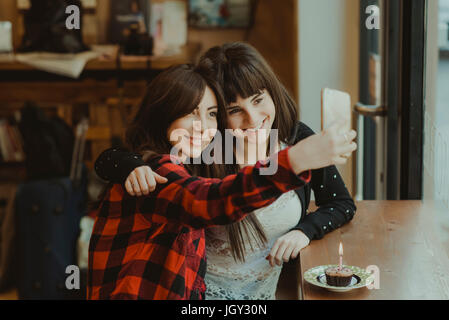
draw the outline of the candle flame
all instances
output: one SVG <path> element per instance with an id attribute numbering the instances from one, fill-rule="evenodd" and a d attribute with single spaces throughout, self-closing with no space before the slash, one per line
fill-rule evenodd
<path id="1" fill-rule="evenodd" d="M 343 254 L 343 246 L 341 242 L 340 241 L 339 250 L 339 255 L 342 256 Z"/>

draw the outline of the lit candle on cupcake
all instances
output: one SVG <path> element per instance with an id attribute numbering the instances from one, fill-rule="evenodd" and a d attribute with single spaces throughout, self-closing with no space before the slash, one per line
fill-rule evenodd
<path id="1" fill-rule="evenodd" d="M 327 284 L 331 286 L 342 287 L 348 286 L 351 282 L 353 274 L 352 270 L 346 267 L 343 267 L 343 246 L 340 241 L 339 250 L 339 263 L 338 267 L 330 267 L 325 270 L 326 280 Z"/>
<path id="2" fill-rule="evenodd" d="M 343 246 L 341 242 L 340 241 L 339 250 L 339 270 L 342 270 L 343 253 Z"/>

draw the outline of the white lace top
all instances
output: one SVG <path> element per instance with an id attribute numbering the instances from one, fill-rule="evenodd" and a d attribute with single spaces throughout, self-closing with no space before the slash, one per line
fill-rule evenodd
<path id="1" fill-rule="evenodd" d="M 245 263 L 236 262 L 232 256 L 225 227 L 221 226 L 206 229 L 206 242 L 207 270 L 205 278 L 206 290 L 206 299 L 215 300 L 274 300 L 276 289 L 282 266 L 271 267 L 266 257 L 269 253 L 275 241 L 298 224 L 301 213 L 301 201 L 293 190 L 281 196 L 269 206 L 255 211 L 256 215 L 264 229 L 268 242 L 266 248 L 261 248 L 253 242 L 254 250 L 248 249 L 245 255 Z M 252 248 L 248 244 L 246 248 Z"/>

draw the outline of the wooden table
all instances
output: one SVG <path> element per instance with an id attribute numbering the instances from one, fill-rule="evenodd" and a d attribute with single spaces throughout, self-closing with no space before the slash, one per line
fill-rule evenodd
<path id="1" fill-rule="evenodd" d="M 362 201 L 357 203 L 358 210 L 353 220 L 348 224 L 326 235 L 323 239 L 314 241 L 307 247 L 301 251 L 299 264 L 301 276 L 299 291 L 300 297 L 307 300 L 338 299 L 399 299 L 449 299 L 449 212 L 432 202 L 412 201 Z M 365 268 L 370 265 L 377 265 L 380 270 L 380 290 L 363 288 L 344 293 L 335 293 L 313 286 L 303 280 L 303 273 L 311 267 L 328 264 L 337 264 L 339 260 L 338 249 L 340 240 L 343 244 L 344 248 L 343 264 L 354 265 Z"/>

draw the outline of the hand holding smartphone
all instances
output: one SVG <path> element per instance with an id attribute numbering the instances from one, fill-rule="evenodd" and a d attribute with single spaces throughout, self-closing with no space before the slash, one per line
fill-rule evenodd
<path id="1" fill-rule="evenodd" d="M 323 88 L 321 92 L 321 129 L 324 130 L 328 128 L 336 122 L 342 122 L 343 124 L 340 128 L 338 134 L 347 135 L 351 130 L 351 99 L 349 94 L 345 92 L 327 88 Z M 351 154 L 346 154 L 345 156 L 349 157 Z"/>

